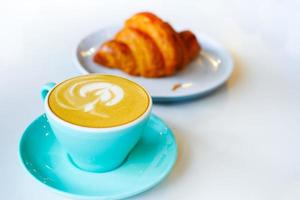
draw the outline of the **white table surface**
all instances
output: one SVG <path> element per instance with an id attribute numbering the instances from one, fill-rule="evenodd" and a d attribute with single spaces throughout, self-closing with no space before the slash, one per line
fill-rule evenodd
<path id="1" fill-rule="evenodd" d="M 210 96 L 194 101 L 180 104 L 154 105 L 154 112 L 166 121 L 174 131 L 179 147 L 179 157 L 174 169 L 168 178 L 151 190 L 132 199 L 155 199 L 256 200 L 300 200 L 300 33 L 300 4 L 295 1 L 263 0 L 255 0 L 250 3 L 235 0 L 219 1 L 159 1 L 69 1 L 65 0 L 23 1 L 0 1 L 0 126 L 0 199 L 27 200 L 60 200 L 65 198 L 49 191 L 35 182 L 21 166 L 18 157 L 18 143 L 23 131 L 30 122 L 43 112 L 39 92 L 42 85 L 49 81 L 59 81 L 79 73 L 72 62 L 72 50 L 81 38 L 96 29 L 122 21 L 137 11 L 150 10 L 169 21 L 175 26 L 186 27 L 204 32 L 222 43 L 232 54 L 235 61 L 235 70 L 227 85 Z"/>

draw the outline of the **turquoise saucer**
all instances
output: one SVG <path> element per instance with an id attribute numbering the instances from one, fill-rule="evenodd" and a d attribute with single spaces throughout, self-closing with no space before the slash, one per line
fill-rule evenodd
<path id="1" fill-rule="evenodd" d="M 48 123 L 44 114 L 31 123 L 24 133 L 21 139 L 19 149 L 19 153 L 21 161 L 26 170 L 37 180 L 57 192 L 73 198 L 88 199 L 121 199 L 135 195 L 149 189 L 157 184 L 165 178 L 171 170 L 177 158 L 177 147 L 175 139 L 171 131 L 164 122 L 157 117 L 152 115 L 145 131 L 140 141 L 130 154 L 125 162 L 118 168 L 112 171 L 104 173 L 92 173 L 83 171 L 77 168 L 69 162 L 67 155 L 57 141 Z"/>

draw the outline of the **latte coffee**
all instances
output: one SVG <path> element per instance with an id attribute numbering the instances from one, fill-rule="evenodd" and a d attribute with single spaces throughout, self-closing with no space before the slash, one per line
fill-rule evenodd
<path id="1" fill-rule="evenodd" d="M 148 109 L 150 102 L 150 98 L 147 92 L 139 85 L 129 80 L 117 76 L 109 75 L 94 74 L 92 75 L 88 75 L 76 77 L 65 81 L 57 85 L 50 93 L 48 99 L 48 103 L 51 110 L 57 117 L 65 121 L 79 126 L 95 128 L 104 128 L 118 126 L 132 122 L 144 114 Z"/>

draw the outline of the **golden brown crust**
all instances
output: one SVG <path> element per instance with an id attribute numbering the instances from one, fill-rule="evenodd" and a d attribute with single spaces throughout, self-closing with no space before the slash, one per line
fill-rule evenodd
<path id="1" fill-rule="evenodd" d="M 136 69 L 136 65 L 135 60 L 131 51 L 126 44 L 123 43 L 115 40 L 110 40 L 110 41 L 103 43 L 97 52 L 94 57 L 94 61 L 99 64 L 112 68 L 119 68 L 130 74 L 134 75 L 138 75 L 135 70 Z"/>
<path id="2" fill-rule="evenodd" d="M 185 66 L 189 63 L 196 57 L 197 57 L 200 51 L 201 51 L 201 47 L 198 41 L 197 40 L 196 36 L 190 31 L 186 30 L 186 31 L 179 32 L 179 37 L 181 38 L 182 42 L 184 45 L 184 66 Z"/>
<path id="3" fill-rule="evenodd" d="M 178 41 L 180 40 L 178 35 L 173 29 L 170 25 L 164 22 L 159 18 L 153 14 L 148 12 L 143 12 L 135 15 L 126 21 L 125 26 L 130 27 L 137 29 L 146 34 L 150 36 L 158 47 L 163 56 L 165 64 L 165 74 L 170 75 L 174 74 L 179 65 L 182 65 L 183 61 L 182 52 L 182 48 Z"/>
<path id="4" fill-rule="evenodd" d="M 142 76 L 147 77 L 158 77 L 163 75 L 164 60 L 157 46 L 149 36 L 142 32 L 136 29 L 132 28 L 125 27 L 115 36 L 115 40 L 122 42 L 127 45 L 132 52 L 136 63 L 136 68 L 137 72 Z"/>
<path id="5" fill-rule="evenodd" d="M 172 26 L 162 20 L 153 14 L 148 12 L 143 12 L 135 15 L 126 21 L 125 26 L 118 32 L 113 40 L 104 43 L 97 52 L 94 57 L 95 62 L 108 67 L 121 69 L 126 72 L 132 75 L 148 77 L 155 77 L 168 76 L 172 75 L 177 71 L 182 69 L 198 55 L 201 50 L 201 47 L 193 33 L 189 31 L 183 31 L 179 33 L 175 32 Z"/>

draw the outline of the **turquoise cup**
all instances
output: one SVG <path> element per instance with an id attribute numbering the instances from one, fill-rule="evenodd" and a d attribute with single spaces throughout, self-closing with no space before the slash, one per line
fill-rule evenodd
<path id="1" fill-rule="evenodd" d="M 48 101 L 48 97 L 54 87 L 55 88 L 56 83 L 48 83 L 42 87 L 41 94 L 44 104 L 46 114 L 49 123 L 57 139 L 65 150 L 70 160 L 76 167 L 89 172 L 104 172 L 112 170 L 116 168 L 122 164 L 130 152 L 132 150 L 139 140 L 149 119 L 152 105 L 151 97 L 149 95 L 150 102 L 147 111 L 137 119 L 127 124 L 108 128 L 94 128 L 84 127 L 72 124 L 61 119 L 54 114 L 49 107 Z"/>

